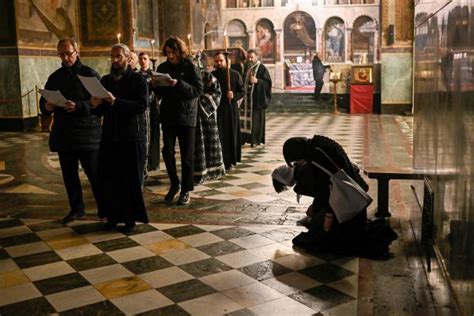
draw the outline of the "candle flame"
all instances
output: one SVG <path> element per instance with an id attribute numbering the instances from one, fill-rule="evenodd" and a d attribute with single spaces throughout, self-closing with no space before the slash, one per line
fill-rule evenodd
<path id="1" fill-rule="evenodd" d="M 191 34 L 188 34 L 187 37 L 189 40 L 191 38 Z"/>

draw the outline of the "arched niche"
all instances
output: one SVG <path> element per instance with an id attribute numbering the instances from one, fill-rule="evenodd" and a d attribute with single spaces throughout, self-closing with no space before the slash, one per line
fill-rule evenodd
<path id="1" fill-rule="evenodd" d="M 357 64 L 361 64 L 374 63 L 375 59 L 375 35 L 377 28 L 376 22 L 370 17 L 366 16 L 360 16 L 354 21 L 352 35 L 352 61 Z"/>
<path id="2" fill-rule="evenodd" d="M 288 60 L 293 63 L 298 62 L 311 62 L 312 54 L 316 49 L 316 27 L 314 19 L 307 13 L 302 11 L 295 11 L 287 16 L 284 22 L 284 56 L 285 60 Z"/>
<path id="3" fill-rule="evenodd" d="M 235 19 L 236 20 L 231 20 L 227 25 L 226 29 L 230 47 L 237 47 L 242 48 L 246 50 L 248 49 L 248 44 L 249 42 L 247 30 L 245 25 L 242 21 Z"/>
<path id="4" fill-rule="evenodd" d="M 333 17 L 328 19 L 325 25 L 324 32 L 324 48 L 325 58 L 326 62 L 333 63 L 341 63 L 345 61 L 345 27 L 344 22 L 341 18 Z"/>
<path id="5" fill-rule="evenodd" d="M 275 63 L 276 51 L 276 35 L 273 23 L 269 20 L 264 18 L 259 20 L 256 24 L 255 30 L 256 48 L 260 49 L 261 58 L 264 63 Z"/>

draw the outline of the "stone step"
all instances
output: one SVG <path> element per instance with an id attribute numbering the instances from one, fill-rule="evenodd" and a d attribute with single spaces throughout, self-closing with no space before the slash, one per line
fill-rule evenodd
<path id="1" fill-rule="evenodd" d="M 272 96 L 272 102 L 270 106 L 267 110 L 267 112 L 284 113 L 297 112 L 301 113 L 316 112 L 314 113 L 329 112 L 333 109 L 333 105 L 330 94 L 322 94 L 320 100 L 315 101 L 312 93 L 274 93 Z M 346 112 L 348 108 L 348 105 L 343 95 L 338 97 L 339 110 L 342 112 Z"/>

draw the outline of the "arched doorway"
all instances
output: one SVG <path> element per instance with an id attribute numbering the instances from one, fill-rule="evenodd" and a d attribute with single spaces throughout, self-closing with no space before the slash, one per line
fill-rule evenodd
<path id="1" fill-rule="evenodd" d="M 375 21 L 371 18 L 367 16 L 360 16 L 355 20 L 353 25 L 352 40 L 352 59 L 353 63 L 360 64 L 374 63 L 375 59 L 375 46 L 374 48 L 375 40 L 375 33 L 377 28 Z"/>
<path id="2" fill-rule="evenodd" d="M 308 13 L 301 11 L 296 11 L 287 16 L 284 22 L 284 43 L 283 56 L 285 63 L 285 88 L 298 89 L 314 89 L 314 84 L 311 60 L 313 54 L 316 50 L 316 27 L 314 19 Z"/>
<path id="3" fill-rule="evenodd" d="M 229 41 L 229 46 L 232 47 L 238 47 L 247 50 L 249 41 L 248 39 L 248 35 L 245 24 L 242 21 L 238 20 L 232 20 L 228 23 L 227 28 L 227 34 Z"/>
<path id="4" fill-rule="evenodd" d="M 314 20 L 308 13 L 301 11 L 296 11 L 287 16 L 284 22 L 284 59 L 292 63 L 301 62 L 311 62 L 312 53 L 316 50 L 316 28 Z"/>
<path id="5" fill-rule="evenodd" d="M 325 47 L 325 58 L 326 62 L 333 63 L 341 63 L 345 61 L 345 28 L 344 21 L 337 17 L 332 17 L 327 21 L 324 29 Z"/>
<path id="6" fill-rule="evenodd" d="M 276 35 L 273 24 L 270 20 L 266 19 L 262 19 L 257 22 L 256 27 L 256 47 L 259 48 L 261 54 L 262 62 L 267 63 L 275 63 L 276 49 Z"/>

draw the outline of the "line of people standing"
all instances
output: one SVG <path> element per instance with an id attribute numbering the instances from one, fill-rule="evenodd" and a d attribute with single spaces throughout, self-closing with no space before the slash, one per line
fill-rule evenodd
<path id="1" fill-rule="evenodd" d="M 215 70 L 211 73 L 199 69 L 191 60 L 185 43 L 177 37 L 169 37 L 164 44 L 161 52 L 168 59 L 157 67 L 157 72 L 167 74 L 171 77 L 158 85 L 153 78 L 154 74 L 147 53 L 140 53 L 138 57 L 139 70 L 130 50 L 125 44 L 114 44 L 110 52 L 111 63 L 110 73 L 101 79 L 102 84 L 108 92 L 105 98 L 92 97 L 81 83 L 77 75 L 100 78 L 97 72 L 81 63 L 76 41 L 68 38 L 60 40 L 57 47 L 63 66 L 48 78 L 45 89 L 60 91 L 68 100 L 64 106 L 53 105 L 41 97 L 40 106 L 43 114 L 55 116 L 50 137 L 50 151 L 57 151 L 71 210 L 61 221 L 65 224 L 85 216 L 85 210 L 78 170 L 80 162 L 89 180 L 97 204 L 98 216 L 106 220 L 105 229 L 115 229 L 120 222 L 125 225 L 118 228 L 127 234 L 132 232 L 136 222 L 148 223 L 148 218 L 143 197 L 144 178 L 149 170 L 153 170 L 159 167 L 159 121 L 163 132 L 163 145 L 162 154 L 170 181 L 170 188 L 164 199 L 170 204 L 179 191 L 178 205 L 190 204 L 190 193 L 194 187 L 194 183 L 223 176 L 227 170 L 236 165 L 241 160 L 241 145 L 247 142 L 253 145 L 264 144 L 265 112 L 271 97 L 271 80 L 267 69 L 257 59 L 257 51 L 249 51 L 249 69 L 243 80 L 238 72 L 230 69 L 230 76 L 226 75 L 226 59 L 224 53 L 214 55 Z M 176 138 L 179 144 L 181 157 L 181 178 L 177 174 L 175 151 Z M 240 134 L 242 117 L 251 119 L 250 130 Z"/>

